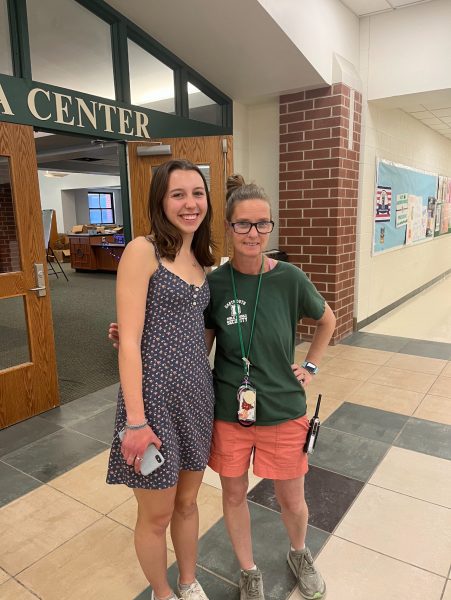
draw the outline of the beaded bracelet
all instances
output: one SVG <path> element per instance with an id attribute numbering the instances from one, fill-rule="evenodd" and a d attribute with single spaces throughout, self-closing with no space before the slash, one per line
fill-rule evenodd
<path id="1" fill-rule="evenodd" d="M 133 430 L 138 430 L 143 429 L 148 426 L 147 420 L 142 423 L 138 424 L 130 424 L 127 422 L 126 421 L 125 427 L 126 429 Z"/>

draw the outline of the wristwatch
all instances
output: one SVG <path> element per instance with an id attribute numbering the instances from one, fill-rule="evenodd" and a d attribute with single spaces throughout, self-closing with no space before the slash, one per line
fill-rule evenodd
<path id="1" fill-rule="evenodd" d="M 303 368 L 309 372 L 310 374 L 314 375 L 318 373 L 319 369 L 315 364 L 309 361 L 304 361 L 301 366 Z"/>

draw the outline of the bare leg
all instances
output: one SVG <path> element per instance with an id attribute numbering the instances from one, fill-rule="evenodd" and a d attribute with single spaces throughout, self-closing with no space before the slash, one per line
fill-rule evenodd
<path id="1" fill-rule="evenodd" d="M 204 471 L 180 471 L 175 500 L 174 510 L 171 522 L 171 535 L 178 564 L 180 576 L 179 580 L 181 584 L 191 584 L 195 579 L 199 525 L 199 518 L 198 509 L 196 501 L 198 492 L 202 481 Z"/>
<path id="2" fill-rule="evenodd" d="M 172 516 L 176 491 L 176 486 L 163 490 L 155 490 L 133 489 L 138 503 L 138 515 L 135 530 L 135 549 L 142 569 L 157 597 L 164 598 L 170 595 L 171 591 L 167 578 L 167 561 L 166 530 Z"/>
<path id="3" fill-rule="evenodd" d="M 248 489 L 248 472 L 239 477 L 227 477 L 221 476 L 221 480 L 223 495 L 223 509 L 225 522 L 232 545 L 240 565 L 241 569 L 251 569 L 254 565 L 254 561 L 252 549 L 251 528 L 250 515 L 246 497 Z"/>
<path id="4" fill-rule="evenodd" d="M 304 548 L 308 519 L 308 509 L 304 495 L 304 476 L 299 478 L 287 480 L 275 480 L 274 485 L 276 496 L 281 508 L 283 522 L 287 530 L 290 541 L 294 549 L 298 550 Z"/>

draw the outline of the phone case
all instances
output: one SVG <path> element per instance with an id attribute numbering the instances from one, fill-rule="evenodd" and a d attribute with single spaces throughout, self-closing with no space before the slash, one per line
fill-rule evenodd
<path id="1" fill-rule="evenodd" d="M 154 444 L 150 444 L 144 454 L 141 462 L 140 471 L 142 475 L 148 475 L 163 465 L 164 461 L 164 457 L 159 451 Z M 125 428 L 119 432 L 119 438 L 122 442 L 125 434 Z"/>

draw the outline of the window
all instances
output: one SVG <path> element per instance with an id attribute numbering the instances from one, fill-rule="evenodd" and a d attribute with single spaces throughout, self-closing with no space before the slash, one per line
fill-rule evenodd
<path id="1" fill-rule="evenodd" d="M 89 219 L 90 224 L 114 224 L 114 216 L 113 193 L 92 193 L 88 193 Z"/>
<path id="2" fill-rule="evenodd" d="M 162 112 L 175 114 L 174 71 L 168 67 L 134 42 L 128 39 L 128 48 L 130 72 L 131 103 L 137 105 L 150 109 L 157 110 Z"/>
<path id="3" fill-rule="evenodd" d="M 6 0 L 0 0 L 0 72 L 6 74 L 11 75 L 13 74 L 11 58 L 10 41 Z"/>
<path id="4" fill-rule="evenodd" d="M 222 107 L 191 83 L 188 83 L 189 118 L 192 119 L 209 123 L 216 125 L 222 125 Z"/>
<path id="5" fill-rule="evenodd" d="M 115 98 L 110 25 L 73 0 L 27 0 L 29 36 L 33 80 L 106 98 Z"/>

